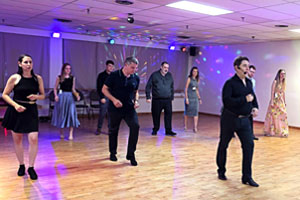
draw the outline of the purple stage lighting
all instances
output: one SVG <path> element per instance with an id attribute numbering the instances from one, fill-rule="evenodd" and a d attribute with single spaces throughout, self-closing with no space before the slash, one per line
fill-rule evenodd
<path id="1" fill-rule="evenodd" d="M 52 35 L 53 38 L 60 38 L 61 37 L 61 33 L 55 32 L 53 32 Z"/>

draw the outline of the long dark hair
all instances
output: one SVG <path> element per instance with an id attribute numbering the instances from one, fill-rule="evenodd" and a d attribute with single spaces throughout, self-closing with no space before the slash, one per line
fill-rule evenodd
<path id="1" fill-rule="evenodd" d="M 198 68 L 194 66 L 193 68 L 192 66 L 192 70 L 191 68 L 190 73 L 188 77 L 190 78 L 194 77 L 191 75 L 193 74 L 193 70 L 196 69 L 197 69 L 197 76 L 195 77 L 198 83 L 199 79 L 199 72 Z"/>
<path id="2" fill-rule="evenodd" d="M 24 57 L 30 57 L 32 60 L 32 57 L 28 54 L 21 54 L 18 59 L 18 62 L 22 63 Z M 21 75 L 22 77 L 23 75 L 23 71 L 22 66 L 21 68 L 18 64 L 18 69 L 17 74 Z M 38 82 L 37 76 L 35 74 L 32 68 L 31 73 L 31 74 L 35 81 L 36 80 Z"/>
<path id="3" fill-rule="evenodd" d="M 63 82 L 65 78 L 65 74 L 64 73 L 66 66 L 72 66 L 68 63 L 64 63 L 61 70 L 60 78 L 60 82 Z M 70 72 L 70 77 L 72 77 L 71 73 Z"/>

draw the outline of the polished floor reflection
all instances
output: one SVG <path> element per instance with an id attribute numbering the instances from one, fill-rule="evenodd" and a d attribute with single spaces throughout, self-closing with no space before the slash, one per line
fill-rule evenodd
<path id="1" fill-rule="evenodd" d="M 269 137 L 264 137 L 262 133 L 263 124 L 255 122 L 255 132 L 260 141 L 255 141 L 255 148 L 253 164 L 253 178 L 260 184 L 260 188 L 254 188 L 241 184 L 241 152 L 240 143 L 237 138 L 232 139 L 228 151 L 227 170 L 228 181 L 221 181 L 217 179 L 215 159 L 219 132 L 219 117 L 206 115 L 200 115 L 198 133 L 193 133 L 191 120 L 187 131 L 183 131 L 183 118 L 182 113 L 173 113 L 173 130 L 179 134 L 175 137 L 165 136 L 163 128 L 163 115 L 161 122 L 161 128 L 156 137 L 151 135 L 152 120 L 149 114 L 139 115 L 140 127 L 140 135 L 136 155 L 139 166 L 133 167 L 126 159 L 128 128 L 124 122 L 121 126 L 119 135 L 118 162 L 111 162 L 108 158 L 108 134 L 94 135 L 97 119 L 91 120 L 80 118 L 81 127 L 75 130 L 74 141 L 68 141 L 67 130 L 65 130 L 65 139 L 60 139 L 58 130 L 52 127 L 46 122 L 40 123 L 39 151 L 35 167 L 40 179 L 36 181 L 30 180 L 28 176 L 21 177 L 17 176 L 18 163 L 14 151 L 11 133 L 5 134 L 2 127 L 0 133 L 0 199 L 10 200 L 31 199 L 98 199 L 102 200 L 113 199 L 127 200 L 140 199 L 185 199 L 261 199 L 265 200 L 270 199 L 299 199 L 300 175 L 299 165 L 300 161 L 300 129 L 290 128 L 290 134 L 289 138 Z M 24 156 L 28 166 L 27 149 Z M 24 144 L 27 148 L 27 139 L 24 139 Z"/>

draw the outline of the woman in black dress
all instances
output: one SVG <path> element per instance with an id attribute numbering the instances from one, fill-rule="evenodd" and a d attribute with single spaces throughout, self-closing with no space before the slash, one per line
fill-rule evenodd
<path id="1" fill-rule="evenodd" d="M 2 97 L 9 105 L 6 111 L 3 121 L 2 126 L 6 128 L 12 132 L 16 154 L 18 160 L 20 165 L 17 175 L 21 176 L 25 175 L 25 170 L 23 150 L 23 135 L 27 133 L 29 144 L 29 165 L 28 172 L 32 180 L 36 180 L 38 177 L 34 169 L 34 165 L 38 149 L 38 112 L 36 102 L 36 100 L 41 100 L 45 98 L 44 87 L 42 77 L 38 75 L 33 73 L 33 64 L 31 56 L 26 54 L 24 54 L 19 57 L 18 62 L 18 73 L 11 75 L 6 84 Z M 10 94 L 13 90 L 14 94 L 13 98 L 10 98 L 9 94 Z"/>

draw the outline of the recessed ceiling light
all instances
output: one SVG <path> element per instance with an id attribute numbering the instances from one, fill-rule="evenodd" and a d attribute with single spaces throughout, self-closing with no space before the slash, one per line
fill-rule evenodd
<path id="1" fill-rule="evenodd" d="M 181 9 L 196 12 L 204 14 L 213 15 L 219 15 L 226 14 L 234 12 L 233 11 L 222 9 L 210 6 L 205 5 L 192 2 L 186 1 L 181 1 L 173 3 L 172 3 L 165 6 Z"/>
<path id="2" fill-rule="evenodd" d="M 288 30 L 290 31 L 300 33 L 300 29 L 290 29 L 292 30 Z"/>

